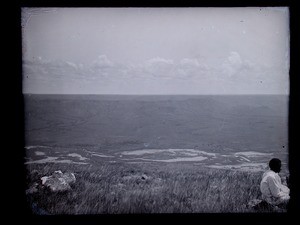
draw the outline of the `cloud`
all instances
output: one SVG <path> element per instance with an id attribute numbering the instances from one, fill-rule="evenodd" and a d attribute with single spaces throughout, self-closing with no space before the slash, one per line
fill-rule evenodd
<path id="1" fill-rule="evenodd" d="M 224 60 L 222 65 L 221 66 L 219 71 L 220 75 L 219 78 L 228 80 L 229 81 L 235 81 L 246 82 L 259 80 L 274 79 L 277 81 L 276 79 L 279 79 L 279 76 L 283 77 L 279 72 L 280 68 L 276 68 L 275 66 L 269 66 L 262 63 L 260 64 L 255 64 L 249 60 L 245 59 L 241 59 L 243 58 L 236 52 L 230 52 L 229 56 Z"/>
<path id="2" fill-rule="evenodd" d="M 259 64 L 255 64 L 249 60 L 248 59 L 244 59 L 236 52 L 230 52 L 229 56 L 224 60 L 219 72 L 220 74 L 219 78 L 222 79 L 226 79 L 231 82 L 238 82 L 242 83 L 257 82 L 257 80 L 265 80 L 270 78 L 270 71 L 274 71 L 273 72 L 272 78 L 276 78 L 273 75 L 278 76 L 278 72 L 274 70 L 274 67 L 271 67 L 263 64 L 263 63 Z"/>
<path id="3" fill-rule="evenodd" d="M 190 58 L 185 58 L 181 60 L 180 61 L 180 65 L 184 67 L 199 67 L 200 65 L 200 64 L 197 59 L 193 58 L 192 59 Z"/>
<path id="4" fill-rule="evenodd" d="M 240 70 L 243 66 L 243 62 L 240 56 L 237 52 L 230 52 L 230 53 L 227 59 L 223 62 L 222 67 L 223 72 L 230 77 L 236 75 Z"/>
<path id="5" fill-rule="evenodd" d="M 29 61 L 27 60 L 23 61 L 23 91 L 26 93 L 64 93 L 68 91 L 68 89 L 73 89 L 77 84 L 81 84 L 86 78 L 86 68 L 80 64 L 78 65 L 72 62 L 63 61 L 57 60 L 46 60 L 39 57 Z"/>
<path id="6" fill-rule="evenodd" d="M 205 78 L 208 74 L 209 67 L 205 64 L 201 63 L 195 58 L 185 58 L 181 59 L 177 62 L 172 60 L 159 57 L 155 57 L 144 62 L 143 64 L 136 67 L 133 66 L 134 70 L 140 70 L 140 75 L 150 79 L 170 79 L 174 80 L 178 79 L 182 81 L 183 80 L 197 79 L 201 78 Z"/>
<path id="7" fill-rule="evenodd" d="M 231 52 L 221 65 L 212 66 L 210 67 L 195 58 L 185 58 L 175 61 L 159 57 L 152 58 L 140 64 L 132 64 L 126 65 L 113 62 L 104 55 L 100 56 L 89 64 L 78 64 L 68 61 L 50 60 L 46 60 L 39 57 L 29 61 L 27 60 L 23 61 L 23 85 L 25 93 L 106 93 L 135 94 L 169 94 L 173 93 L 200 94 L 211 94 L 216 93 L 223 94 L 246 93 L 287 93 L 288 89 L 288 77 L 283 76 L 289 72 L 276 68 L 253 64 L 248 60 L 242 59 L 240 55 L 236 52 Z"/>
<path id="8" fill-rule="evenodd" d="M 157 57 L 150 59 L 145 62 L 145 65 L 148 66 L 163 65 L 161 66 L 168 65 L 172 65 L 174 64 L 173 60 L 169 59 L 165 59 L 160 57 Z"/>
<path id="9" fill-rule="evenodd" d="M 66 64 L 71 67 L 75 69 L 78 69 L 78 67 L 75 63 L 67 61 L 66 60 Z"/>
<path id="10" fill-rule="evenodd" d="M 181 79 L 205 79 L 209 78 L 209 70 L 213 70 L 215 68 L 210 68 L 204 63 L 200 63 L 198 59 L 194 58 L 185 58 L 181 59 L 178 66 L 177 67 L 177 71 Z"/>
<path id="11" fill-rule="evenodd" d="M 114 66 L 114 63 L 108 59 L 106 55 L 99 55 L 97 59 L 92 62 L 91 67 L 95 69 L 99 69 L 103 68 L 112 67 Z"/>
<path id="12" fill-rule="evenodd" d="M 218 83 L 222 84 L 223 90 L 224 88 L 224 93 L 228 92 L 237 93 L 260 94 L 288 94 L 289 90 L 289 84 L 288 69 L 278 66 L 269 66 L 262 63 L 258 64 L 255 64 L 248 60 L 241 57 L 239 53 L 232 51 L 229 55 L 224 61 L 218 73 L 217 80 L 218 78 Z"/>
<path id="13" fill-rule="evenodd" d="M 143 68 L 146 73 L 149 73 L 155 77 L 170 77 L 170 76 L 174 69 L 174 64 L 173 60 L 161 58 L 160 57 L 156 57 L 145 61 L 145 63 L 143 65 L 144 68 Z"/>
<path id="14" fill-rule="evenodd" d="M 64 89 L 75 90 L 75 87 L 80 88 L 76 92 L 87 91 L 92 91 L 97 92 L 97 86 L 99 92 L 103 91 L 112 92 L 116 92 L 120 91 L 126 93 L 131 93 L 137 91 L 138 93 L 155 92 L 160 93 L 160 91 L 174 91 L 178 90 L 178 86 L 184 87 L 193 83 L 190 79 L 197 76 L 201 70 L 201 66 L 197 59 L 181 59 L 177 63 L 172 60 L 159 57 L 152 58 L 140 64 L 136 64 L 126 65 L 115 63 L 109 59 L 106 55 L 101 55 L 89 64 L 77 64 L 73 62 L 54 60 L 52 61 L 43 59 L 40 57 L 30 61 L 24 61 L 23 65 L 24 71 L 24 91 L 29 93 L 31 89 L 37 90 L 38 84 L 50 92 L 50 88 L 54 88 L 53 92 L 58 91 L 68 91 Z M 48 87 L 44 86 L 48 83 Z"/>

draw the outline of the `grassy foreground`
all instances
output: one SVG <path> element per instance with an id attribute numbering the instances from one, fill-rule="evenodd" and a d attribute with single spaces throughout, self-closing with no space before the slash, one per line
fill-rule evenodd
<path id="1" fill-rule="evenodd" d="M 259 183 L 263 172 L 246 172 L 216 169 L 210 169 L 184 163 L 159 164 L 153 163 L 140 163 L 136 164 L 116 163 L 100 163 L 97 165 L 86 165 L 60 164 L 50 163 L 48 164 L 33 164 L 27 165 L 28 173 L 28 187 L 39 180 L 41 176 L 50 175 L 56 170 L 60 170 L 63 172 L 73 172 L 77 178 L 76 183 L 72 185 L 72 190 L 64 193 L 51 193 L 46 190 L 40 190 L 35 193 L 27 194 L 29 204 L 45 211 L 50 214 L 86 214 L 151 213 L 204 213 L 251 212 L 255 212 L 246 205 L 251 199 L 260 198 Z"/>

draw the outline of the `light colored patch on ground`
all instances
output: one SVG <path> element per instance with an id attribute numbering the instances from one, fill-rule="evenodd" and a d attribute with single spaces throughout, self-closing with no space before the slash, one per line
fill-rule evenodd
<path id="1" fill-rule="evenodd" d="M 79 162 L 75 162 L 71 160 L 58 160 L 58 157 L 47 157 L 47 158 L 39 160 L 25 162 L 25 164 L 36 164 L 51 163 L 61 163 L 76 164 L 86 164 L 88 163 Z"/>
<path id="2" fill-rule="evenodd" d="M 141 164 L 149 163 L 153 163 L 150 161 L 135 161 L 133 162 L 126 162 L 129 164 L 140 164 L 143 163 Z M 145 159 L 140 159 L 143 160 Z"/>
<path id="3" fill-rule="evenodd" d="M 261 170 L 265 167 L 260 168 L 259 164 L 251 164 L 253 158 L 255 158 L 255 162 L 259 158 L 260 158 L 272 155 L 272 153 L 263 153 L 259 152 L 251 151 L 223 154 L 213 153 L 199 150 L 195 149 L 140 149 L 142 150 L 125 151 L 120 153 L 120 157 L 124 156 L 123 160 L 133 161 L 162 162 L 198 162 L 203 161 L 207 162 L 206 159 L 210 160 L 219 158 L 223 163 L 228 165 L 207 165 L 216 168 L 231 168 L 235 167 L 240 170 Z M 125 158 L 125 156 L 142 156 L 138 158 Z M 236 163 L 240 163 L 240 165 L 235 165 Z M 164 153 L 163 157 L 162 157 L 161 153 Z M 166 153 L 168 157 L 165 159 Z M 154 154 L 157 157 L 153 157 Z"/>
<path id="4" fill-rule="evenodd" d="M 186 161 L 184 162 L 189 161 L 202 161 L 206 159 L 207 159 L 207 157 L 199 156 L 195 157 L 181 157 L 172 159 L 160 160 L 154 160 L 152 161 L 165 162 L 182 162 Z"/>
<path id="5" fill-rule="evenodd" d="M 68 156 L 73 157 L 75 157 L 79 159 L 80 160 L 87 160 L 87 158 L 83 157 L 79 154 L 75 153 L 72 153 L 68 154 Z"/>
<path id="6" fill-rule="evenodd" d="M 241 156 L 236 156 L 238 155 L 234 156 L 244 160 L 248 162 L 250 162 L 250 160 L 245 157 Z"/>
<path id="7" fill-rule="evenodd" d="M 215 153 L 211 153 L 194 149 L 141 149 L 143 150 L 125 151 L 120 154 L 125 155 L 134 155 L 138 156 L 148 154 L 155 154 L 164 152 L 168 152 L 174 154 L 174 155 L 180 153 L 178 154 L 182 154 L 190 156 L 206 155 L 207 156 L 215 157 L 216 155 Z"/>
<path id="8" fill-rule="evenodd" d="M 202 154 L 213 157 L 216 157 L 216 153 L 211 153 L 203 151 L 197 150 L 195 150 Z"/>
<path id="9" fill-rule="evenodd" d="M 42 156 L 46 154 L 43 152 L 35 151 L 35 155 L 40 156 Z"/>
<path id="10" fill-rule="evenodd" d="M 245 152 L 237 152 L 233 155 L 239 156 L 254 157 L 269 156 L 274 155 L 271 153 L 264 153 L 252 151 L 249 151 Z"/>
<path id="11" fill-rule="evenodd" d="M 103 155 L 105 154 L 97 154 L 93 153 L 92 156 L 102 157 L 105 158 L 110 158 L 115 156 Z"/>
<path id="12" fill-rule="evenodd" d="M 199 156 L 195 157 L 181 157 L 169 159 L 162 160 L 152 159 L 138 158 L 134 158 L 134 160 L 141 160 L 157 162 L 184 162 L 188 161 L 193 162 L 202 161 L 206 159 L 207 159 L 207 157 Z"/>
<path id="13" fill-rule="evenodd" d="M 249 171 L 254 172 L 265 171 L 267 169 L 267 165 L 264 163 L 242 163 L 244 164 L 232 165 L 208 165 L 205 167 L 220 169 L 230 169 L 244 171 Z"/>
<path id="14" fill-rule="evenodd" d="M 25 146 L 25 149 L 29 149 L 28 150 L 30 149 L 41 148 L 50 148 L 46 146 L 35 145 L 37 146 Z"/>
<path id="15" fill-rule="evenodd" d="M 24 164 L 32 164 L 34 163 L 39 164 L 51 162 L 55 162 L 58 158 L 59 157 L 46 157 L 48 158 L 38 160 L 30 161 L 29 161 Z"/>
<path id="16" fill-rule="evenodd" d="M 198 154 L 196 153 L 184 152 L 180 153 L 188 156 L 198 156 Z"/>
<path id="17" fill-rule="evenodd" d="M 129 151 L 125 151 L 120 154 L 125 155 L 135 155 L 139 156 L 137 155 L 152 154 L 159 153 L 165 151 L 164 149 L 145 149 L 143 150 L 139 150 Z"/>

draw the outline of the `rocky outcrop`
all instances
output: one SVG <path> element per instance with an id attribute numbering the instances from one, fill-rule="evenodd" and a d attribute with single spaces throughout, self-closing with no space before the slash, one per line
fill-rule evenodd
<path id="1" fill-rule="evenodd" d="M 70 185 L 74 184 L 76 181 L 75 175 L 72 173 L 63 173 L 59 170 L 60 171 L 56 171 L 50 176 L 45 176 L 41 178 L 41 182 L 42 186 L 47 187 L 50 191 L 55 192 L 61 192 L 66 191 L 71 189 L 71 187 Z"/>

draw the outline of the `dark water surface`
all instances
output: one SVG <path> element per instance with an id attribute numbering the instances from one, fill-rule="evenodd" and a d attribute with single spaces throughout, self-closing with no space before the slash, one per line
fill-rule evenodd
<path id="1" fill-rule="evenodd" d="M 96 149 L 100 152 L 112 153 L 143 149 L 195 149 L 224 154 L 228 153 L 254 151 L 264 153 L 273 153 L 283 158 L 288 154 L 288 96 L 274 95 L 209 96 L 135 96 L 101 95 L 31 95 L 24 95 L 25 109 L 25 136 L 26 146 L 42 146 L 76 148 L 91 148 Z"/>

